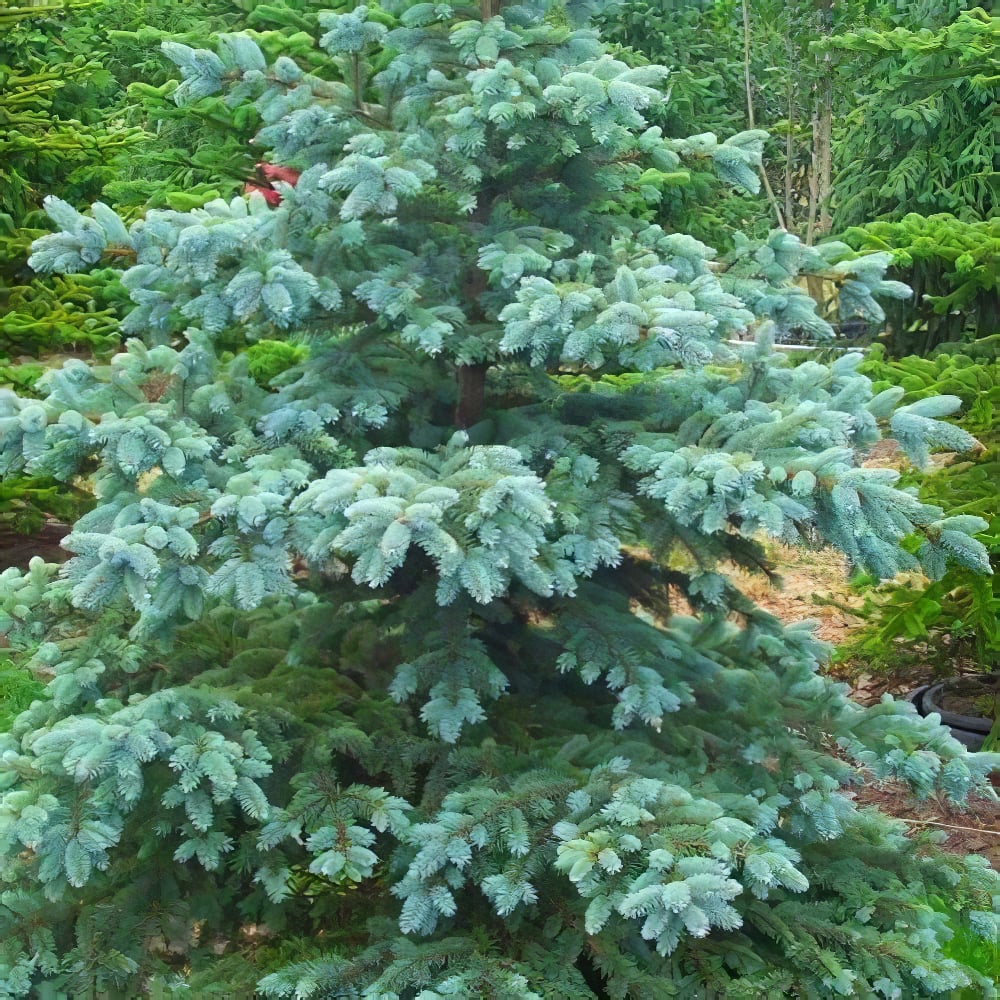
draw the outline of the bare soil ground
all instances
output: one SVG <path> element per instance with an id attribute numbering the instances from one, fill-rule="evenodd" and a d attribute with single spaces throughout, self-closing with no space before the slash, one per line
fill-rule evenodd
<path id="1" fill-rule="evenodd" d="M 774 587 L 763 575 L 734 570 L 729 573 L 743 592 L 765 610 L 787 624 L 807 619 L 816 620 L 818 637 L 833 644 L 843 641 L 851 630 L 861 624 L 861 619 L 836 605 L 860 607 L 862 600 L 848 590 L 848 568 L 846 558 L 833 548 L 808 549 L 803 546 L 771 544 L 768 548 L 774 562 L 781 567 L 781 587 Z"/>
<path id="2" fill-rule="evenodd" d="M 979 797 L 970 800 L 966 808 L 960 810 L 941 799 L 916 800 L 905 787 L 893 782 L 873 782 L 860 786 L 847 794 L 854 798 L 858 806 L 876 806 L 884 812 L 917 827 L 928 827 L 943 832 L 946 836 L 943 846 L 952 851 L 962 854 L 977 854 L 986 857 L 994 868 L 1000 869 L 1000 806 L 994 801 Z"/>

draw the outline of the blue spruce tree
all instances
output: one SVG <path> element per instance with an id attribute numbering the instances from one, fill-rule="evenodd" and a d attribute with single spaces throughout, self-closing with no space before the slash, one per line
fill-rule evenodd
<path id="1" fill-rule="evenodd" d="M 851 801 L 856 764 L 958 802 L 984 784 L 995 757 L 969 754 L 936 724 L 891 701 L 864 710 L 817 672 L 825 651 L 806 626 L 784 627 L 741 594 L 726 568 L 771 572 L 760 539 L 827 541 L 882 578 L 921 564 L 933 576 L 952 561 L 987 570 L 976 517 L 950 517 L 856 458 L 887 427 L 915 459 L 972 442 L 943 418 L 958 401 L 939 397 L 899 408 L 893 390 L 875 395 L 855 356 L 789 365 L 772 345 L 787 330 L 825 331 L 797 276 L 835 275 L 847 312 L 879 316 L 877 297 L 906 291 L 883 280 L 884 256 L 855 257 L 837 243 L 809 249 L 784 232 L 718 261 L 709 246 L 657 224 L 635 207 L 689 157 L 707 158 L 730 183 L 755 186 L 763 135 L 667 137 L 646 118 L 665 97 L 661 67 L 629 68 L 562 11 L 483 0 L 480 8 L 397 2 L 318 16 L 313 55 L 266 60 L 252 33 L 218 36 L 212 48 L 164 45 L 180 72 L 179 104 L 221 94 L 235 115 L 251 104 L 264 122 L 255 147 L 288 171 L 276 207 L 258 193 L 184 212 L 153 209 L 129 227 L 101 203 L 86 215 L 53 198 L 47 209 L 60 230 L 34 244 L 37 271 L 67 273 L 126 259 L 127 347 L 105 367 L 72 360 L 45 376 L 43 399 L 0 398 L 3 470 L 91 483 L 98 500 L 65 541 L 71 561 L 0 574 L 0 630 L 48 687 L 0 740 L 0 996 L 260 995 L 266 997 L 418 998 L 919 997 L 986 982 L 941 953 L 950 931 L 926 898 L 945 894 L 983 936 L 996 938 L 996 875 L 981 861 L 941 854 L 934 839 Z"/>

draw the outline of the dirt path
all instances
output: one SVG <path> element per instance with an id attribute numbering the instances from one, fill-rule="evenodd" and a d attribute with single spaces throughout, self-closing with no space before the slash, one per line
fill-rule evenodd
<path id="1" fill-rule="evenodd" d="M 764 576 L 735 569 L 730 574 L 744 593 L 761 607 L 787 624 L 809 619 L 816 619 L 818 637 L 833 644 L 842 642 L 851 630 L 861 625 L 861 619 L 836 605 L 860 607 L 863 600 L 849 590 L 848 583 L 849 573 L 847 559 L 837 550 L 830 548 L 810 549 L 805 547 L 771 543 L 767 548 L 774 562 L 781 567 L 781 587 L 773 586 Z"/>

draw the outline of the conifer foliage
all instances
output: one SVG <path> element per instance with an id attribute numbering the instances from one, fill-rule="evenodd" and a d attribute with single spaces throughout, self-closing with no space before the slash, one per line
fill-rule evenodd
<path id="1" fill-rule="evenodd" d="M 707 246 L 629 213 L 649 171 L 672 172 L 686 156 L 709 157 L 729 183 L 754 183 L 762 136 L 672 138 L 647 125 L 645 112 L 663 99 L 662 68 L 629 69 L 562 13 L 484 0 L 481 8 L 402 3 L 319 15 L 318 60 L 266 59 L 251 34 L 220 35 L 212 48 L 165 44 L 181 75 L 178 104 L 220 94 L 234 113 L 252 103 L 263 123 L 254 147 L 299 174 L 272 206 L 259 192 L 186 211 L 154 209 L 129 227 L 100 203 L 87 216 L 54 198 L 47 209 L 60 231 L 35 242 L 33 267 L 68 274 L 127 257 L 128 343 L 105 368 L 73 360 L 43 378 L 41 399 L 0 398 L 4 469 L 69 480 L 90 475 L 98 500 L 65 541 L 71 562 L 0 575 L 1 629 L 48 687 L 2 738 L 0 996 L 28 996 L 43 983 L 60 992 L 256 989 L 265 997 L 461 997 L 922 996 L 970 984 L 976 975 L 940 954 L 947 923 L 925 897 L 946 894 L 979 934 L 996 935 L 995 876 L 982 862 L 939 855 L 932 837 L 851 803 L 849 759 L 957 802 L 982 784 L 995 756 L 968 754 L 938 726 L 891 702 L 863 710 L 816 673 L 824 650 L 806 627 L 784 628 L 741 595 L 724 570 L 730 564 L 771 572 L 758 538 L 827 539 L 879 577 L 920 564 L 937 576 L 952 562 L 988 572 L 977 516 L 950 517 L 855 458 L 886 426 L 918 461 L 933 447 L 969 448 L 972 438 L 941 420 L 959 401 L 937 396 L 897 408 L 901 389 L 875 394 L 855 355 L 790 367 L 771 347 L 776 330 L 823 326 L 793 279 L 835 267 L 848 309 L 878 315 L 877 297 L 905 292 L 882 277 L 889 256 L 806 248 L 784 233 L 722 265 Z M 742 348 L 727 343 L 750 328 L 758 337 Z"/>

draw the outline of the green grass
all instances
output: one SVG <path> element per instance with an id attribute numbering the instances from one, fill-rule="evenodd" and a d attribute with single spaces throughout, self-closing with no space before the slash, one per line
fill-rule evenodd
<path id="1" fill-rule="evenodd" d="M 39 697 L 45 687 L 27 670 L 6 658 L 0 660 L 0 731 L 6 731 L 17 716 Z"/>
<path id="2" fill-rule="evenodd" d="M 943 951 L 946 956 L 978 972 L 989 982 L 1000 983 L 1000 941 L 992 941 L 986 940 L 976 934 L 942 898 L 931 897 L 929 902 L 936 910 L 947 915 L 955 935 L 943 947 Z M 981 988 L 974 986 L 954 991 L 951 1000 L 982 1000 L 984 994 Z"/>

